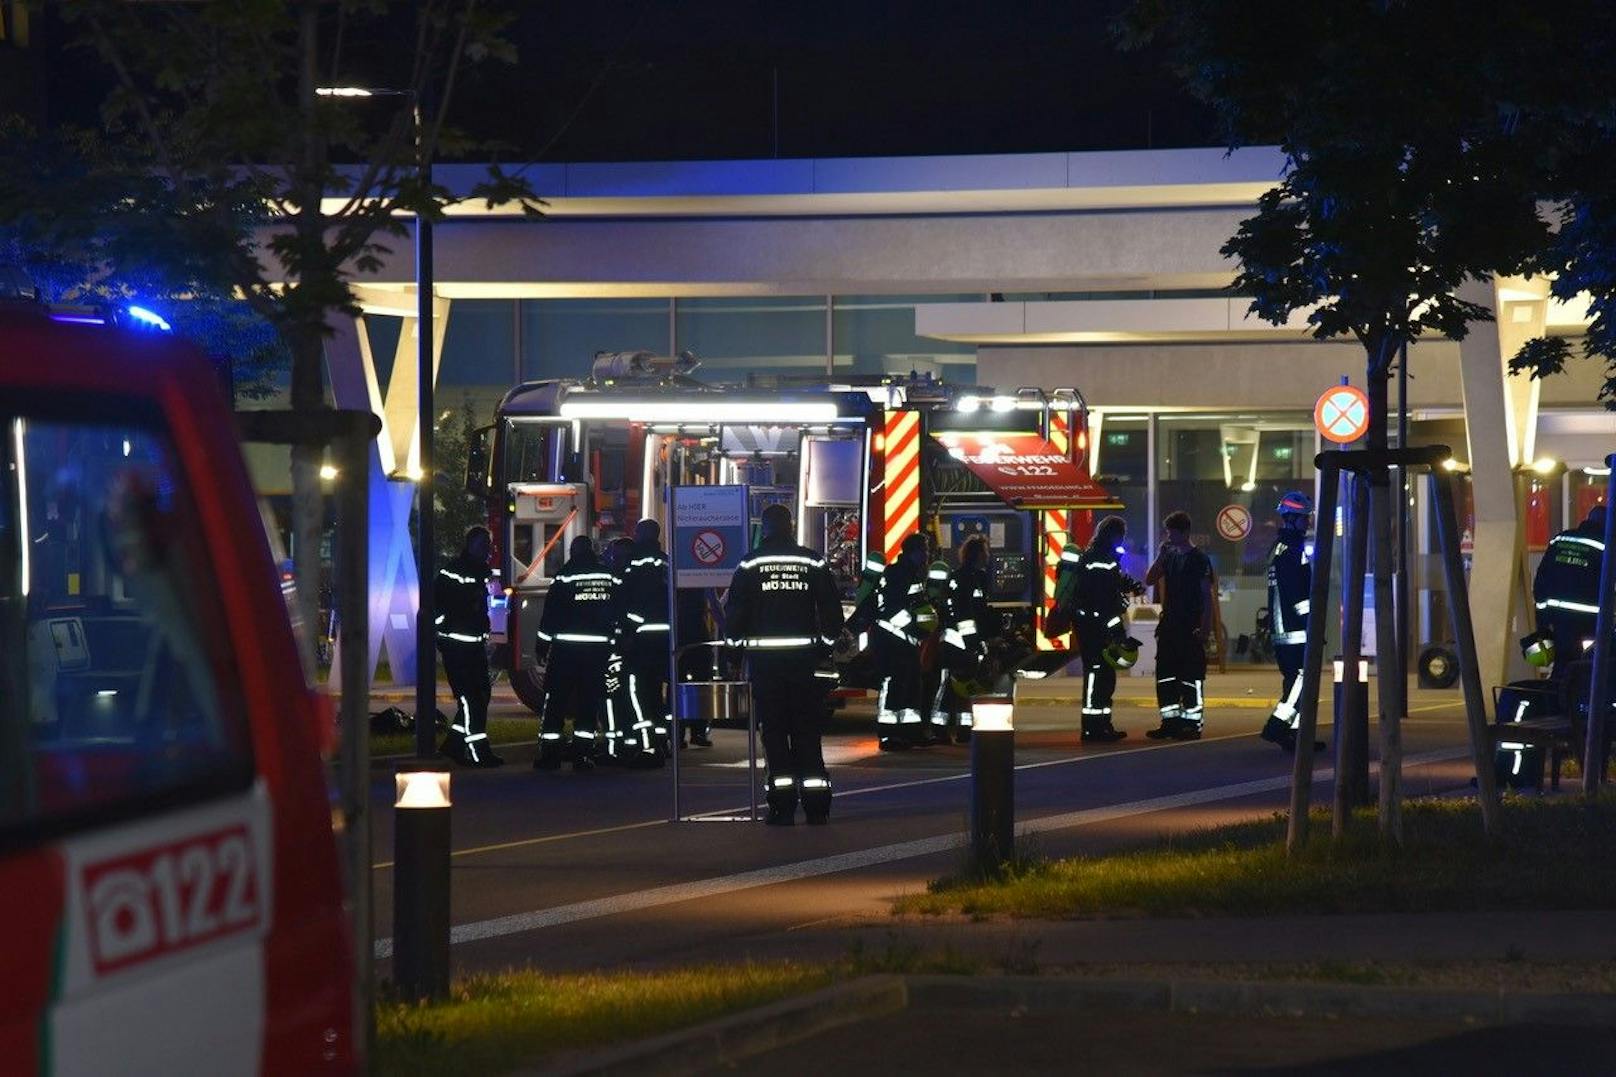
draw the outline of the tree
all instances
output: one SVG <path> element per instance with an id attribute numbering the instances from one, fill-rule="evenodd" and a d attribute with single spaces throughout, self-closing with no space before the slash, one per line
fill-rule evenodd
<path id="1" fill-rule="evenodd" d="M 350 281 L 354 273 L 377 267 L 388 240 L 408 235 L 407 217 L 437 219 L 455 196 L 422 178 L 419 162 L 469 148 L 446 123 L 458 83 L 474 63 L 512 58 L 501 33 L 508 18 L 497 4 L 475 0 L 234 0 L 214 3 L 132 4 L 117 0 L 78 0 L 56 7 L 86 53 L 102 62 L 116 80 L 95 135 L 102 158 L 81 177 L 87 185 L 112 186 L 124 202 L 131 234 L 144 234 L 182 273 L 173 274 L 237 296 L 273 329 L 289 354 L 291 407 L 302 413 L 324 408 L 323 343 L 331 316 L 358 313 Z M 292 450 L 293 514 L 299 596 L 311 624 L 318 581 L 320 446 L 300 445 Z M 493 202 L 518 200 L 530 211 L 537 205 L 527 185 L 494 165 L 469 196 Z M 317 95 L 318 87 L 386 77 L 406 105 L 385 98 L 373 103 Z M 77 221 L 98 199 L 75 200 L 65 188 L 56 193 L 65 213 Z"/>
<path id="2" fill-rule="evenodd" d="M 1285 174 L 1221 250 L 1239 263 L 1233 290 L 1251 299 L 1251 312 L 1278 325 L 1303 312 L 1317 339 L 1351 335 L 1364 348 L 1369 411 L 1368 448 L 1387 448 L 1389 377 L 1406 344 L 1427 334 L 1458 341 L 1492 312 L 1455 294 L 1466 282 L 1527 270 L 1548 239 L 1549 225 L 1538 209 L 1539 167 L 1525 152 L 1518 114 L 1502 91 L 1521 70 L 1519 56 L 1545 56 L 1561 27 L 1552 17 L 1520 6 L 1467 4 L 1459 0 L 1353 0 L 1325 5 L 1263 0 L 1235 7 L 1213 0 L 1137 0 L 1118 25 L 1124 44 L 1163 43 L 1181 77 L 1220 116 L 1230 147 L 1276 140 L 1286 157 Z M 1391 499 L 1387 474 L 1372 475 L 1370 489 L 1379 666 L 1398 669 L 1390 574 Z M 1381 830 L 1400 841 L 1399 768 L 1403 678 L 1381 679 Z"/>
<path id="3" fill-rule="evenodd" d="M 437 426 L 434 457 L 435 487 L 437 491 L 435 529 L 446 549 L 456 549 L 467 529 L 474 525 L 487 523 L 487 508 L 485 503 L 465 490 L 464 481 L 470 447 L 479 424 L 475 407 L 469 394 L 464 394 L 458 412 L 458 422 L 447 420 Z"/>

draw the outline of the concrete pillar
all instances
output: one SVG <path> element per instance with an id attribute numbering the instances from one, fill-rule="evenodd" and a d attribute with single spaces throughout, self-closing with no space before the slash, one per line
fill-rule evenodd
<path id="1" fill-rule="evenodd" d="M 401 336 L 389 385 L 381 386 L 363 319 L 339 315 L 332 317 L 326 348 L 328 371 L 336 407 L 369 410 L 381 416 L 384 423 L 370 457 L 369 668 L 372 679 L 385 652 L 394 684 L 414 684 L 416 650 L 414 622 L 420 594 L 409 524 L 416 484 L 399 476 L 408 475 L 417 456 L 414 447 L 417 428 L 414 318 L 408 319 Z M 440 360 L 450 303 L 441 299 L 435 311 L 435 360 Z"/>
<path id="2" fill-rule="evenodd" d="M 1499 684 L 1527 673 L 1515 642 L 1525 631 L 1520 590 L 1523 529 L 1515 470 L 1533 461 L 1540 383 L 1530 378 L 1509 376 L 1506 363 L 1525 341 L 1544 332 L 1548 296 L 1546 281 L 1503 277 L 1487 284 L 1467 286 L 1460 296 L 1492 308 L 1496 322 L 1476 324 L 1460 346 L 1460 371 L 1471 471 L 1474 514 L 1473 549 L 1469 586 L 1482 683 Z"/>

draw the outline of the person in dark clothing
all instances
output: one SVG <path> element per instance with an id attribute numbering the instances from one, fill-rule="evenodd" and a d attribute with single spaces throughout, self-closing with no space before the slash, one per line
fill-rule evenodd
<path id="1" fill-rule="evenodd" d="M 670 639 L 669 562 L 660 545 L 660 524 L 649 517 L 638 522 L 620 594 L 620 605 L 626 626 L 626 656 L 627 699 L 633 719 L 631 728 L 632 750 L 646 763 L 660 764 L 666 757 L 671 718 L 667 696 Z"/>
<path id="2" fill-rule="evenodd" d="M 959 566 L 949 577 L 941 612 L 942 641 L 940 682 L 932 712 L 934 735 L 939 742 L 946 740 L 951 726 L 956 743 L 967 743 L 971 728 L 971 701 L 954 690 L 952 680 L 956 677 L 968 677 L 977 670 L 987 653 L 989 642 L 1000 633 L 1000 619 L 987 600 L 991 587 L 991 553 L 986 537 L 978 534 L 967 539 L 960 549 Z"/>
<path id="3" fill-rule="evenodd" d="M 625 747 L 633 711 L 628 695 L 628 675 L 625 666 L 629 649 L 633 642 L 636 626 L 623 615 L 622 587 L 617 590 L 618 609 L 614 611 L 604 686 L 604 725 L 601 731 L 602 747 L 596 758 L 598 762 L 609 764 L 623 764 L 631 753 Z M 634 541 L 626 536 L 618 536 L 607 544 L 602 558 L 607 570 L 620 580 L 624 579 L 632 554 Z"/>
<path id="4" fill-rule="evenodd" d="M 451 690 L 457 701 L 456 716 L 440 750 L 442 754 L 464 766 L 495 767 L 504 763 L 487 742 L 487 715 L 492 692 L 486 647 L 490 626 L 487 604 L 491 537 L 486 527 L 476 526 L 467 529 L 460 554 L 441 568 L 433 582 L 437 645 Z"/>
<path id="5" fill-rule="evenodd" d="M 1205 642 L 1213 633 L 1216 618 L 1213 569 L 1207 556 L 1189 540 L 1192 521 L 1182 510 L 1169 515 L 1163 523 L 1168 536 L 1146 576 L 1145 585 L 1160 587 L 1162 613 L 1157 625 L 1157 694 L 1161 725 L 1145 734 L 1152 739 L 1196 740 L 1201 736 L 1204 717 Z"/>
<path id="6" fill-rule="evenodd" d="M 729 643 L 745 648 L 752 691 L 766 756 L 768 824 L 792 825 L 799 798 L 809 824 L 826 823 L 833 793 L 820 746 L 826 693 L 835 684 L 835 674 L 822 669 L 844 624 L 838 589 L 822 555 L 795 543 L 790 511 L 781 505 L 770 505 L 762 515 L 763 538 L 756 550 L 736 568 L 724 610 Z"/>
<path id="7" fill-rule="evenodd" d="M 1539 638 L 1547 638 L 1554 646 L 1551 680 L 1564 681 L 1574 663 L 1586 658 L 1596 636 L 1600 575 L 1604 558 L 1605 505 L 1596 505 L 1580 525 L 1555 535 L 1549 543 L 1534 576 L 1533 593 Z"/>
<path id="8" fill-rule="evenodd" d="M 1312 583 L 1311 550 L 1308 533 L 1313 511 L 1312 497 L 1298 490 L 1284 494 L 1277 508 L 1281 524 L 1269 556 L 1267 579 L 1269 613 L 1275 653 L 1282 677 L 1280 697 L 1260 736 L 1290 753 L 1296 749 L 1296 731 L 1300 723 L 1301 675 L 1310 616 L 1310 599 Z M 1323 750 L 1325 742 L 1315 741 L 1315 750 Z"/>
<path id="9" fill-rule="evenodd" d="M 880 750 L 894 751 L 912 748 L 923 734 L 921 672 L 918 646 L 926 633 L 920 624 L 922 608 L 930 606 L 925 590 L 927 555 L 925 539 L 917 533 L 904 538 L 899 555 L 884 571 L 877 593 L 877 626 L 874 636 L 875 662 L 880 682 L 877 710 Z"/>
<path id="10" fill-rule="evenodd" d="M 617 579 L 597 556 L 591 539 L 580 535 L 571 542 L 568 559 L 551 584 L 537 633 L 536 654 L 547 662 L 539 750 L 534 765 L 536 769 L 557 769 L 565 753 L 563 726 L 567 716 L 573 719 L 571 750 L 574 771 L 593 770 L 597 745 L 597 731 L 604 708 L 606 668 L 609 656 Z"/>
<path id="11" fill-rule="evenodd" d="M 1081 722 L 1082 742 L 1111 742 L 1125 738 L 1126 733 L 1114 728 L 1112 717 L 1117 674 L 1107 655 L 1107 649 L 1127 639 L 1125 616 L 1130 596 L 1144 593 L 1144 586 L 1121 570 L 1119 559 L 1126 530 L 1125 519 L 1112 515 L 1101 520 L 1088 547 L 1082 553 L 1074 569 L 1075 579 L 1071 590 L 1071 619 L 1084 665 L 1084 691 Z"/>

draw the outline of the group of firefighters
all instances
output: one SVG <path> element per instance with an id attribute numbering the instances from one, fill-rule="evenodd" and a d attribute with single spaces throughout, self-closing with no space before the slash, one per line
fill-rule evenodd
<path id="1" fill-rule="evenodd" d="M 761 516 L 762 542 L 736 570 L 724 606 L 724 645 L 744 650 L 767 763 L 768 823 L 789 826 L 800 802 L 809 824 L 827 819 L 832 791 L 819 744 L 827 694 L 839 678 L 831 657 L 844 631 L 868 641 L 878 681 L 877 720 L 881 750 L 896 751 L 970 737 L 972 684 L 979 683 L 1003 621 L 989 602 L 993 567 L 987 539 L 975 534 L 961 546 L 956 569 L 930 558 L 925 536 L 909 535 L 891 565 L 874 555 L 866 562 L 851 616 L 845 619 L 839 591 L 823 555 L 796 543 L 790 510 L 776 504 Z M 549 593 L 537 632 L 536 655 L 546 670 L 536 768 L 590 770 L 600 763 L 660 767 L 672 745 L 668 698 L 670 619 L 668 567 L 657 521 L 646 519 L 599 555 L 589 537 L 576 537 Z M 1125 738 L 1112 721 L 1117 672 L 1135 665 L 1141 644 L 1128 635 L 1127 605 L 1154 586 L 1161 605 L 1156 625 L 1156 693 L 1161 725 L 1145 734 L 1152 739 L 1195 740 L 1202 736 L 1207 649 L 1216 624 L 1216 580 L 1211 560 L 1191 540 L 1191 517 L 1176 511 L 1163 521 L 1166 538 L 1141 582 L 1120 570 L 1126 522 L 1116 515 L 1100 520 L 1087 547 L 1068 546 L 1063 552 L 1047 631 L 1073 632 L 1084 665 L 1081 741 L 1104 743 Z M 443 751 L 466 766 L 499 766 L 486 733 L 490 681 L 486 656 L 490 533 L 476 526 L 436 580 L 439 649 L 458 707 Z M 1281 695 L 1260 736 L 1290 753 L 1297 749 L 1303 657 L 1310 618 L 1312 498 L 1293 490 L 1276 506 L 1279 527 L 1267 561 L 1268 608 L 1281 678 Z M 1563 674 L 1592 642 L 1603 541 L 1602 505 L 1577 528 L 1554 536 L 1533 586 L 1540 630 L 1522 642 L 1529 661 Z M 695 743 L 710 744 L 698 728 Z"/>

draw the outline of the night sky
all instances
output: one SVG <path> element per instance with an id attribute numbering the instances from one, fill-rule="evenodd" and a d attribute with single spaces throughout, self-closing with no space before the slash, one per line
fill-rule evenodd
<path id="1" fill-rule="evenodd" d="M 501 159 L 566 161 L 989 153 L 1116 149 L 1219 144 L 1208 111 L 1185 95 L 1153 54 L 1120 54 L 1112 44 L 1108 26 L 1121 1 L 969 3 L 956 0 L 697 0 L 588 0 L 580 3 L 526 2 L 512 34 L 521 60 L 517 66 L 483 65 L 463 85 L 452 119 L 469 134 L 501 144 Z M 51 112 L 56 119 L 92 117 L 104 90 L 80 58 L 51 64 Z M 385 85 L 403 52 L 379 40 L 347 51 L 343 81 Z"/>

